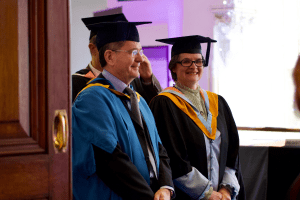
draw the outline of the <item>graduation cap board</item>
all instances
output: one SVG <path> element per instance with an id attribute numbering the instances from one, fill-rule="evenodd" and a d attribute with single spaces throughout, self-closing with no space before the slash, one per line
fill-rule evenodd
<path id="1" fill-rule="evenodd" d="M 178 55 L 182 53 L 198 53 L 202 54 L 201 47 L 201 43 L 207 43 L 207 49 L 206 54 L 205 65 L 203 66 L 208 66 L 210 51 L 211 43 L 214 42 L 218 42 L 208 37 L 204 37 L 199 35 L 191 35 L 193 36 L 188 36 L 172 38 L 159 39 L 155 40 L 164 43 L 173 45 L 172 48 L 171 52 L 171 56 Z"/>
<path id="2" fill-rule="evenodd" d="M 87 28 L 90 25 L 99 23 L 104 22 L 123 22 L 128 22 L 128 21 L 123 13 L 118 13 L 120 14 L 115 14 L 102 16 L 92 17 L 87 18 L 83 18 L 81 19 Z M 91 30 L 89 40 L 95 35 L 97 34 L 97 31 Z"/>
<path id="3" fill-rule="evenodd" d="M 89 30 L 97 32 L 96 43 L 98 50 L 103 46 L 106 44 L 114 42 L 125 41 L 132 41 L 139 42 L 140 40 L 138 31 L 136 27 L 138 25 L 153 23 L 151 22 L 129 22 L 119 21 L 117 22 L 104 22 L 92 24 L 87 25 L 87 26 Z"/>

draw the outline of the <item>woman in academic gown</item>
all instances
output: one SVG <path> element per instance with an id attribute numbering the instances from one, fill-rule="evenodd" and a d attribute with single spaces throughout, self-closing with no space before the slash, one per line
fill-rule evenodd
<path id="1" fill-rule="evenodd" d="M 241 179 L 237 177 L 240 173 L 238 156 L 239 152 L 239 139 L 236 125 L 230 109 L 228 105 L 223 97 L 214 93 L 201 89 L 198 82 L 201 78 L 203 71 L 203 67 L 207 66 L 211 42 L 217 42 L 207 37 L 197 36 L 185 36 L 187 37 L 161 39 L 156 41 L 158 41 L 173 45 L 172 50 L 172 56 L 169 66 L 173 78 L 176 84 L 172 87 L 167 88 L 163 91 L 151 101 L 150 107 L 154 115 L 158 131 L 163 144 L 169 155 L 176 195 L 176 199 L 220 199 L 224 200 L 231 199 L 244 199 L 243 186 Z M 208 43 L 207 48 L 206 59 L 203 58 L 200 43 Z"/>

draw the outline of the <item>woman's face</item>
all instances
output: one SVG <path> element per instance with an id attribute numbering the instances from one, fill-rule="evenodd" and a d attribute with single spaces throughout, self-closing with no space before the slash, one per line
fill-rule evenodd
<path id="1" fill-rule="evenodd" d="M 171 70 L 177 75 L 177 82 L 187 87 L 194 89 L 196 89 L 198 85 L 198 81 L 201 79 L 203 71 L 203 66 L 201 67 L 197 67 L 194 62 L 190 67 L 185 67 L 180 64 L 181 63 L 177 63 L 175 67 Z M 180 62 L 185 59 L 190 59 L 188 60 L 195 61 L 201 59 L 203 59 L 201 54 L 199 53 L 194 54 L 188 53 L 181 53 L 183 54 L 179 54 L 179 59 L 178 61 Z"/>

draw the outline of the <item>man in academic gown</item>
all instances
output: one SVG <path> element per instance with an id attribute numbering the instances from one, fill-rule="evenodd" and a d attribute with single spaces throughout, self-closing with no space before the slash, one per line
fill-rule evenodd
<path id="1" fill-rule="evenodd" d="M 172 50 L 172 57 L 169 66 L 173 78 L 176 84 L 172 87 L 167 88 L 154 98 L 149 105 L 154 115 L 158 131 L 162 141 L 169 155 L 176 192 L 176 199 L 182 200 L 195 199 L 237 199 L 238 194 L 240 199 L 244 199 L 243 185 L 242 180 L 237 177 L 241 174 L 239 171 L 238 160 L 239 148 L 239 138 L 237 129 L 232 114 L 228 105 L 223 97 L 214 93 L 201 89 L 198 83 L 202 75 L 203 65 L 207 65 L 210 47 L 210 43 L 217 41 L 201 36 L 185 36 L 187 37 L 172 38 L 157 40 L 158 41 L 173 45 Z M 208 43 L 207 47 L 206 60 L 202 56 L 200 43 Z"/>
<path id="2" fill-rule="evenodd" d="M 86 199 L 102 199 L 106 200 L 135 199 L 149 200 L 170 199 L 174 192 L 169 159 L 158 135 L 153 116 L 144 98 L 128 88 L 131 81 L 139 75 L 139 65 L 143 62 L 142 51 L 136 26 L 144 23 L 122 22 L 113 22 L 109 23 L 101 23 L 88 26 L 91 30 L 98 30 L 96 43 L 99 51 L 100 61 L 104 69 L 102 73 L 88 84 L 78 95 L 72 107 L 72 122 L 73 126 L 72 139 L 72 162 L 73 184 L 73 196 L 75 200 Z M 139 109 L 136 113 L 142 117 L 138 117 L 134 113 L 136 107 L 134 103 L 130 103 L 134 94 L 137 96 Z M 129 90 L 125 94 L 124 89 Z"/>
<path id="3" fill-rule="evenodd" d="M 99 58 L 99 54 L 98 50 L 96 46 L 96 38 L 97 30 L 91 30 L 89 39 L 89 43 L 88 47 L 89 47 L 92 58 L 91 62 L 89 63 L 87 67 L 78 71 L 72 75 L 72 101 L 73 103 L 77 95 L 87 84 L 90 80 L 97 77 L 101 73 L 103 69 L 100 64 Z M 143 62 L 140 63 L 139 74 L 140 72 L 140 77 L 135 78 L 131 83 L 131 84 L 136 91 L 143 96 L 147 103 L 149 103 L 151 99 L 159 93 L 162 89 L 159 82 L 156 78 L 152 72 L 151 65 L 149 61 L 145 55 L 141 55 L 143 56 Z M 123 13 L 119 13 L 121 14 L 117 14 L 102 16 L 86 18 L 82 18 L 82 20 L 86 26 L 97 23 L 104 22 L 110 22 L 123 21 L 127 22 L 127 20 Z"/>

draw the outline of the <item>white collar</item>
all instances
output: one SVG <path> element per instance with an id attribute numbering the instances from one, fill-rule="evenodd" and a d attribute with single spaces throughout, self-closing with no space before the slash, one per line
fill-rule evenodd
<path id="1" fill-rule="evenodd" d="M 95 76 L 96 77 L 98 77 L 101 72 L 102 71 L 100 71 L 92 66 L 92 61 L 91 63 L 90 61 L 89 66 L 91 70 Z"/>

